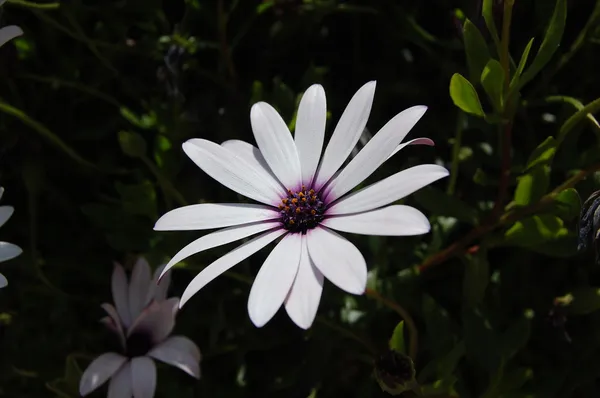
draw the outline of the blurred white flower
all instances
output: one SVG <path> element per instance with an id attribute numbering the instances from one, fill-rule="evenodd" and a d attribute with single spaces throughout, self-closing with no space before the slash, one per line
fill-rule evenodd
<path id="1" fill-rule="evenodd" d="M 108 398 L 153 398 L 156 386 L 156 369 L 153 359 L 157 359 L 180 369 L 196 378 L 200 377 L 199 362 L 201 358 L 200 351 L 194 342 L 183 336 L 169 336 L 174 328 L 179 299 L 175 298 L 166 299 L 167 291 L 170 280 L 163 281 L 158 286 L 157 281 L 162 268 L 158 268 L 152 278 L 150 266 L 145 259 L 140 258 L 134 266 L 129 284 L 123 267 L 116 263 L 112 277 L 112 291 L 114 306 L 105 302 L 102 307 L 109 315 L 100 321 L 117 334 L 123 349 L 122 353 L 109 352 L 98 357 L 90 364 L 83 374 L 80 383 L 80 395 L 85 396 L 110 379 L 108 394 Z"/>
<path id="2" fill-rule="evenodd" d="M 375 82 L 369 82 L 357 91 L 342 115 L 322 156 L 327 110 L 324 88 L 314 84 L 304 94 L 299 105 L 294 138 L 278 112 L 267 103 L 259 102 L 252 107 L 250 116 L 252 128 L 258 147 L 239 140 L 226 141 L 221 145 L 202 139 L 191 139 L 183 144 L 183 150 L 202 170 L 225 186 L 263 204 L 197 204 L 176 209 L 162 216 L 155 225 L 155 230 L 200 230 L 228 227 L 201 237 L 178 252 L 167 265 L 163 273 L 180 261 L 198 252 L 262 233 L 212 263 L 199 273 L 183 293 L 180 306 L 213 279 L 275 240 L 282 238 L 267 258 L 257 275 L 249 295 L 248 308 L 251 321 L 259 328 L 268 322 L 284 303 L 289 317 L 301 328 L 309 328 L 315 317 L 322 292 L 324 277 L 349 294 L 362 294 L 366 288 L 367 270 L 365 260 L 356 246 L 334 231 L 371 235 L 403 236 L 425 234 L 431 229 L 428 220 L 419 210 L 403 205 L 388 205 L 447 175 L 448 171 L 441 166 L 429 164 L 412 167 L 352 193 L 347 194 L 365 180 L 388 159 L 404 147 L 411 144 L 434 145 L 430 139 L 418 138 L 401 144 L 404 138 L 426 111 L 426 106 L 414 106 L 398 114 L 386 124 L 342 170 L 338 171 L 350 154 L 364 130 L 370 113 L 375 90 Z"/>
<path id="3" fill-rule="evenodd" d="M 12 25 L 0 28 L 0 48 L 9 41 L 23 34 L 22 29 L 17 26 Z M 0 7 L 4 4 L 6 0 L 0 0 Z"/>
<path id="4" fill-rule="evenodd" d="M 22 249 L 18 246 L 11 243 L 0 241 L 0 262 L 6 261 L 16 257 L 22 253 Z M 1 228 L 12 215 L 15 209 L 11 206 L 0 206 L 0 226 Z M 6 287 L 8 283 L 5 277 L 0 272 L 0 288 Z M 4 192 L 4 188 L 0 187 L 0 200 L 2 197 Z"/>

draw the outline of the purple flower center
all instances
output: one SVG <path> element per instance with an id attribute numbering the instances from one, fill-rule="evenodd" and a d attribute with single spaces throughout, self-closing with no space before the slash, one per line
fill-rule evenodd
<path id="1" fill-rule="evenodd" d="M 326 207 L 319 193 L 313 189 L 307 190 L 304 185 L 300 191 L 295 192 L 288 189 L 288 195 L 282 199 L 279 206 L 281 217 L 281 221 L 285 229 L 297 233 L 305 233 L 307 230 L 315 228 L 324 218 L 325 208 Z"/>
<path id="2" fill-rule="evenodd" d="M 133 333 L 127 338 L 126 344 L 126 355 L 131 358 L 146 355 L 148 352 L 154 345 L 152 338 L 151 333 L 144 330 L 140 330 Z"/>

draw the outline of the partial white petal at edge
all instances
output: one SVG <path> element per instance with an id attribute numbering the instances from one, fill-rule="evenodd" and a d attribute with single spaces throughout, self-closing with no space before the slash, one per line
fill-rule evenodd
<path id="1" fill-rule="evenodd" d="M 151 358 L 144 356 L 136 357 L 131 360 L 131 370 L 132 384 L 133 398 L 153 398 L 156 387 L 156 367 L 153 360 Z"/>
<path id="2" fill-rule="evenodd" d="M 119 354 L 110 352 L 103 354 L 90 363 L 84 372 L 80 380 L 79 391 L 81 395 L 86 395 L 98 388 L 116 373 L 123 365 L 127 360 L 127 358 Z"/>

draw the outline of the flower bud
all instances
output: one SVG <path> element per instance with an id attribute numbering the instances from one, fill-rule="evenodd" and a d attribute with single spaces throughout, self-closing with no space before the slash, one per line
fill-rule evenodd
<path id="1" fill-rule="evenodd" d="M 381 388 L 388 393 L 395 396 L 407 391 L 414 389 L 417 385 L 415 378 L 416 373 L 412 359 L 406 355 L 394 350 L 390 350 L 380 355 L 375 361 L 375 376 Z"/>

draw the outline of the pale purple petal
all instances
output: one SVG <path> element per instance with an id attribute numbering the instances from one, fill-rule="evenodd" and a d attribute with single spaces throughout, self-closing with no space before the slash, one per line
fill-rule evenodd
<path id="1" fill-rule="evenodd" d="M 129 300 L 128 296 L 129 292 L 127 279 L 124 268 L 119 264 L 115 262 L 113 271 L 111 284 L 113 300 L 117 311 L 124 326 L 128 327 L 132 321 L 129 309 Z"/>
<path id="2" fill-rule="evenodd" d="M 355 157 L 350 162 L 334 180 L 333 178 L 325 189 L 324 194 L 324 198 L 330 202 L 340 197 L 351 190 L 367 178 L 385 161 L 424 114 L 428 108 L 424 106 L 415 106 L 405 110 L 394 117 L 377 133 L 373 137 Z"/>
<path id="3" fill-rule="evenodd" d="M 215 143 L 202 139 L 191 139 L 183 144 L 183 150 L 203 171 L 223 185 L 236 192 L 247 197 L 269 205 L 273 205 L 279 202 L 281 198 L 281 187 L 270 180 L 266 180 L 262 178 L 262 174 L 249 164 L 229 150 Z"/>
<path id="4" fill-rule="evenodd" d="M 201 230 L 226 227 L 260 221 L 264 221 L 276 219 L 280 217 L 279 212 L 274 208 L 256 204 L 239 204 L 235 203 L 225 204 L 210 204 L 206 203 L 186 206 L 172 210 L 162 216 L 155 224 L 154 229 L 158 231 L 181 230 Z"/>
<path id="5" fill-rule="evenodd" d="M 18 256 L 22 253 L 22 249 L 18 246 L 14 244 L 6 242 L 0 242 L 0 262 L 2 262 L 10 260 Z"/>
<path id="6" fill-rule="evenodd" d="M 152 336 L 152 341 L 156 344 L 164 340 L 173 330 L 175 323 L 175 317 L 179 303 L 179 298 L 171 298 L 160 303 L 152 302 L 140 315 L 133 323 L 131 327 L 128 329 L 127 334 L 129 336 L 141 330 L 148 332 Z"/>
<path id="7" fill-rule="evenodd" d="M 279 227 L 282 225 L 279 221 L 267 221 L 241 225 L 219 230 L 201 237 L 187 245 L 176 254 L 168 263 L 162 272 L 161 277 L 175 265 L 188 257 L 206 250 L 242 239 L 260 232 Z"/>
<path id="8" fill-rule="evenodd" d="M 340 231 L 344 232 L 369 235 L 390 236 L 410 236 L 428 233 L 430 229 L 430 224 L 426 216 L 415 208 L 403 205 L 394 205 L 366 212 L 331 217 L 324 220 L 321 225 Z"/>
<path id="9" fill-rule="evenodd" d="M 5 189 L 2 187 L 0 187 L 0 200 L 2 199 Z M 2 4 L 1 2 L 0 4 Z M 3 0 L 0 0 L 1 1 Z"/>
<path id="10" fill-rule="evenodd" d="M 270 105 L 264 102 L 258 102 L 252 106 L 250 116 L 252 129 L 258 146 L 264 158 L 272 171 L 283 185 L 286 189 L 294 189 L 301 185 L 301 170 L 299 156 L 294 141 L 286 124 L 276 110 Z"/>
<path id="11" fill-rule="evenodd" d="M 317 190 L 327 183 L 334 174 L 342 165 L 352 151 L 359 139 L 366 125 L 371 109 L 376 85 L 376 81 L 371 81 L 362 86 L 356 93 L 350 101 L 342 115 L 335 129 L 323 155 L 313 186 Z"/>
<path id="12" fill-rule="evenodd" d="M 266 232 L 243 244 L 215 261 L 202 270 L 190 283 L 185 290 L 181 298 L 180 308 L 195 294 L 207 284 L 217 277 L 248 257 L 255 253 L 288 231 L 282 228 Z"/>
<path id="13" fill-rule="evenodd" d="M 167 265 L 162 265 L 155 270 L 148 294 L 147 303 L 154 299 L 158 302 L 164 301 L 167 296 L 168 290 L 171 280 L 171 274 L 166 274 L 162 279 L 160 278 L 164 271 Z"/>
<path id="14" fill-rule="evenodd" d="M 5 26 L 7 27 L 0 28 L 0 47 L 1 47 L 9 41 L 17 37 L 22 35 L 23 33 L 22 29 L 17 26 L 12 25 L 10 26 Z"/>
<path id="15" fill-rule="evenodd" d="M 131 370 L 133 398 L 153 398 L 156 387 L 156 367 L 152 359 L 148 357 L 143 356 L 139 357 L 136 357 L 131 360 Z"/>
<path id="16" fill-rule="evenodd" d="M 296 325 L 304 329 L 308 329 L 312 324 L 316 316 L 323 288 L 324 276 L 316 267 L 309 256 L 306 237 L 304 235 L 302 245 L 302 252 L 299 266 L 297 274 L 288 296 L 285 302 L 285 307 L 288 315 Z"/>
<path id="17" fill-rule="evenodd" d="M 11 206 L 0 206 L 0 227 L 2 227 L 5 223 L 12 215 L 14 212 L 14 208 Z"/>
<path id="18" fill-rule="evenodd" d="M 430 139 L 425 137 L 420 137 L 422 138 L 416 138 L 409 141 L 405 143 L 403 143 L 397 146 L 395 150 L 390 154 L 386 160 L 388 160 L 397 153 L 401 150 L 407 146 L 412 145 L 418 145 L 435 146 L 435 145 L 434 141 Z"/>
<path id="19" fill-rule="evenodd" d="M 341 199 L 327 210 L 327 215 L 338 215 L 362 212 L 375 209 L 387 205 L 408 195 L 444 177 L 448 176 L 448 172 L 444 167 L 432 164 L 425 164 L 416 166 L 402 171 L 351 194 Z"/>
<path id="20" fill-rule="evenodd" d="M 7 286 L 8 284 L 8 282 L 4 275 L 0 273 L 0 288 L 3 288 Z"/>
<path id="21" fill-rule="evenodd" d="M 127 361 L 111 379 L 109 385 L 107 398 L 131 398 L 133 393 L 132 386 L 131 366 L 131 362 Z"/>
<path id="22" fill-rule="evenodd" d="M 100 306 L 107 312 L 110 322 L 106 324 L 112 329 L 119 337 L 121 344 L 124 345 L 125 343 L 125 336 L 123 328 L 122 322 L 118 313 L 118 312 L 112 304 L 104 303 Z"/>
<path id="23" fill-rule="evenodd" d="M 84 372 L 81 378 L 79 386 L 79 392 L 83 397 L 93 391 L 103 384 L 119 370 L 127 360 L 127 358 L 119 354 L 110 352 L 103 354 L 90 363 L 90 364 Z"/>
<path id="24" fill-rule="evenodd" d="M 151 270 L 150 266 L 145 258 L 139 257 L 133 268 L 130 281 L 128 294 L 129 306 L 129 312 L 133 320 L 138 316 L 147 304 L 146 300 L 151 281 Z"/>
<path id="25" fill-rule="evenodd" d="M 251 144 L 241 140 L 227 140 L 220 145 L 231 151 L 237 156 L 241 158 L 256 169 L 256 171 L 260 173 L 262 178 L 266 180 L 273 180 L 269 182 L 273 185 L 276 185 L 280 187 L 280 194 L 282 197 L 286 195 L 286 191 L 284 187 L 272 171 L 258 148 Z"/>
<path id="26" fill-rule="evenodd" d="M 350 242 L 340 235 L 326 228 L 320 226 L 307 232 L 307 243 L 309 254 L 316 267 L 320 270 L 326 278 L 341 289 L 352 294 L 363 294 L 366 287 L 367 277 L 367 272 L 366 261 L 358 249 Z"/>
<path id="27" fill-rule="evenodd" d="M 315 84 L 308 88 L 303 95 L 298 108 L 295 131 L 295 143 L 299 156 L 302 175 L 302 183 L 308 187 L 312 184 L 313 178 L 318 166 L 323 146 L 326 123 L 326 117 L 327 111 L 325 91 L 321 85 Z"/>
<path id="28" fill-rule="evenodd" d="M 248 301 L 248 311 L 251 320 L 256 327 L 262 327 L 272 318 L 281 306 L 289 292 L 296 275 L 300 259 L 302 238 L 302 234 L 288 234 L 281 240 L 271 252 L 260 269 L 255 279 L 251 289 Z"/>
<path id="29" fill-rule="evenodd" d="M 180 336 L 172 336 L 152 349 L 148 354 L 149 356 L 173 366 L 174 366 L 182 370 L 191 376 L 198 379 L 200 376 L 200 368 L 199 364 L 200 358 L 200 352 L 196 344 L 186 337 Z"/>

